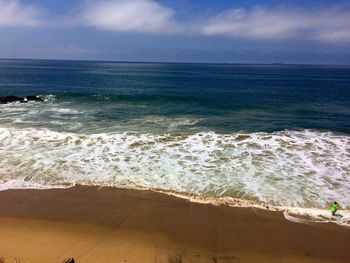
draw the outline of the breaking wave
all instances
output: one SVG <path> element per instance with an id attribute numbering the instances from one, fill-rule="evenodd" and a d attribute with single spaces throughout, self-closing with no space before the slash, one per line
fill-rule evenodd
<path id="1" fill-rule="evenodd" d="M 310 130 L 294 131 L 285 131 L 269 133 L 246 133 L 220 134 L 212 132 L 205 132 L 189 135 L 181 134 L 159 135 L 132 133 L 117 133 L 81 134 L 58 132 L 47 129 L 36 129 L 0 128 L 0 180 L 7 183 L 7 188 L 35 188 L 39 185 L 46 187 L 70 186 L 77 184 L 138 188 L 153 188 L 218 197 L 227 197 L 242 198 L 277 205 L 326 208 L 334 199 L 343 204 L 349 203 L 350 195 L 348 186 L 350 182 L 350 136 Z"/>

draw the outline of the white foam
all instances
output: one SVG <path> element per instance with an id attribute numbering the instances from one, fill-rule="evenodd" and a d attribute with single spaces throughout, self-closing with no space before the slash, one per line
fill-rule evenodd
<path id="1" fill-rule="evenodd" d="M 52 112 L 54 112 L 66 114 L 76 114 L 80 113 L 79 111 L 67 108 L 55 108 L 57 109 L 52 109 Z"/>
<path id="2" fill-rule="evenodd" d="M 335 200 L 345 207 L 350 203 L 350 137 L 346 135 L 339 135 L 328 132 L 321 132 L 308 130 L 267 133 L 235 134 L 219 134 L 211 132 L 199 133 L 191 135 L 159 135 L 128 133 L 110 134 L 104 133 L 92 135 L 56 132 L 46 129 L 21 129 L 0 127 L 0 180 L 24 180 L 30 189 L 32 183 L 47 186 L 82 184 L 137 188 L 153 188 L 220 197 L 227 196 L 264 202 L 277 206 L 306 207 L 325 208 Z M 15 183 L 12 187 L 17 188 Z"/>
<path id="3" fill-rule="evenodd" d="M 29 182 L 25 181 L 22 177 L 22 179 L 18 179 L 6 181 L 0 181 L 0 191 L 3 191 L 11 189 L 36 189 L 40 190 L 56 188 L 63 188 L 67 186 L 61 186 L 57 185 L 55 186 L 45 185 L 30 181 Z"/>
<path id="4" fill-rule="evenodd" d="M 186 193 L 182 193 L 171 191 L 166 191 L 158 189 L 153 189 L 154 191 L 162 193 L 180 198 L 186 199 L 192 202 L 215 205 L 224 205 L 234 207 L 256 208 L 265 210 L 276 211 L 282 212 L 285 219 L 292 222 L 296 223 L 305 224 L 317 224 L 334 223 L 346 227 L 350 227 L 350 211 L 341 209 L 337 212 L 335 216 L 332 215 L 330 209 L 308 208 L 293 207 L 281 206 L 272 206 L 266 203 L 259 202 L 255 202 L 251 200 L 233 198 L 231 197 L 217 197 L 203 196 Z"/>
<path id="5" fill-rule="evenodd" d="M 44 101 L 48 102 L 52 102 L 56 100 L 56 96 L 52 94 L 49 94 L 45 95 L 40 95 L 38 96 L 44 100 Z"/>
<path id="6" fill-rule="evenodd" d="M 19 103 L 15 104 L 11 103 L 10 104 L 0 105 L 0 124 L 7 124 L 15 127 L 32 126 L 36 127 L 41 126 L 52 128 L 53 127 L 59 128 L 64 127 L 69 130 L 78 130 L 84 125 L 80 122 L 89 110 L 84 110 L 77 108 L 71 108 L 65 103 L 57 103 L 54 95 L 39 96 L 44 99 L 45 102 L 41 103 L 30 101 L 27 103 Z"/>
<path id="7" fill-rule="evenodd" d="M 191 126 L 196 124 L 202 120 L 202 118 L 195 118 L 191 117 L 193 118 L 178 118 L 174 120 L 172 120 L 171 124 L 169 126 L 169 130 L 174 130 L 180 127 L 187 126 Z"/>
<path id="8" fill-rule="evenodd" d="M 341 210 L 333 217 L 330 210 L 311 208 L 305 209 L 307 208 L 301 208 L 291 207 L 285 208 L 277 207 L 278 211 L 279 210 L 283 209 L 283 214 L 286 219 L 292 222 L 304 224 L 308 224 L 331 223 L 335 223 L 343 226 L 350 227 L 350 210 Z"/>

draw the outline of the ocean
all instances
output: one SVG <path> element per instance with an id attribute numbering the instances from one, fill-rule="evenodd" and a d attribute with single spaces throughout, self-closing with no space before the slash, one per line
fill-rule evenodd
<path id="1" fill-rule="evenodd" d="M 350 66 L 283 65 L 195 64 L 91 62 L 85 61 L 0 60 L 0 96 L 14 95 L 18 96 L 37 95 L 43 98 L 45 102 L 13 103 L 0 106 L 0 190 L 24 188 L 40 188 L 68 187 L 78 184 L 144 189 L 156 189 L 216 198 L 231 197 L 274 205 L 307 208 L 328 208 L 333 201 L 338 201 L 344 208 L 350 205 Z"/>

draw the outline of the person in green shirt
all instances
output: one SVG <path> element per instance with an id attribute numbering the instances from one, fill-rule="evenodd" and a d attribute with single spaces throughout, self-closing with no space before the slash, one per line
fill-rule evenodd
<path id="1" fill-rule="evenodd" d="M 331 212 L 333 216 L 337 215 L 335 214 L 337 211 L 338 207 L 338 203 L 336 202 L 334 202 L 331 206 Z"/>

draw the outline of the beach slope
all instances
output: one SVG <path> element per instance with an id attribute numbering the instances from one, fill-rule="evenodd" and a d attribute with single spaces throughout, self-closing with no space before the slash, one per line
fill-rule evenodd
<path id="1" fill-rule="evenodd" d="M 88 262 L 161 262 L 178 263 L 182 262 L 205 263 L 270 262 L 350 262 L 350 229 L 333 224 L 306 225 L 287 221 L 281 212 L 277 212 L 252 208 L 238 208 L 195 203 L 187 200 L 151 191 L 129 190 L 121 189 L 77 186 L 67 189 L 35 190 L 9 190 L 0 192 L 0 255 L 6 262 L 16 262 L 17 258 L 21 263 L 34 262 L 59 262 L 68 257 L 74 257 L 77 263 Z"/>

